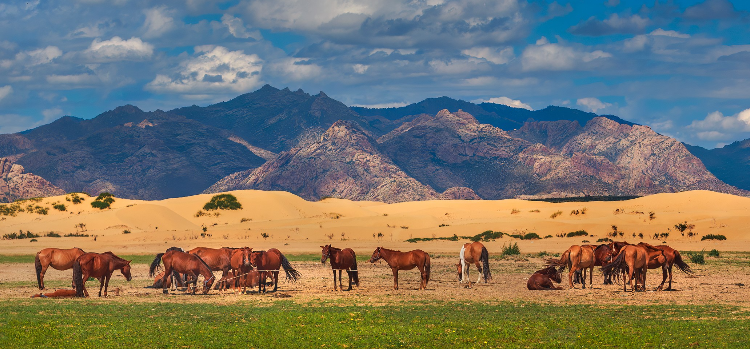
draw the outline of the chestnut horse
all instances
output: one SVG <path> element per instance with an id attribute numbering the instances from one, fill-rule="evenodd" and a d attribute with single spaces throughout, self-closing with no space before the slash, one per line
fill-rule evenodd
<path id="1" fill-rule="evenodd" d="M 672 290 L 672 267 L 676 264 L 681 271 L 688 273 L 692 273 L 692 271 L 688 265 L 683 261 L 679 252 L 666 245 L 655 246 L 642 242 L 637 245 L 644 247 L 652 254 L 657 256 L 649 258 L 649 269 L 660 267 L 662 267 L 663 275 L 663 279 L 657 290 L 662 290 L 668 276 L 669 278 L 669 286 L 664 290 Z M 655 251 L 661 252 L 664 258 L 664 262 L 660 263 L 661 261 Z"/>
<path id="2" fill-rule="evenodd" d="M 31 298 L 69 298 L 76 297 L 76 293 L 77 293 L 75 289 L 60 289 L 50 293 L 42 293 L 36 294 L 31 296 Z"/>
<path id="3" fill-rule="evenodd" d="M 569 282 L 570 288 L 574 288 L 573 283 L 573 276 L 576 271 L 583 270 L 582 286 L 585 290 L 586 269 L 589 269 L 589 274 L 590 286 L 593 282 L 593 269 L 595 264 L 594 251 L 594 247 L 590 245 L 578 246 L 580 245 L 573 245 L 563 253 L 560 259 L 547 259 L 547 266 L 560 266 L 559 272 L 561 272 L 567 267 L 570 269 L 569 274 Z"/>
<path id="4" fill-rule="evenodd" d="M 149 274 L 152 278 L 160 263 L 163 261 L 165 270 L 161 282 L 163 286 L 163 293 L 168 295 L 168 289 L 171 285 L 171 281 L 169 277 L 174 272 L 185 275 L 185 280 L 186 284 L 193 283 L 193 289 L 192 293 L 195 294 L 197 287 L 198 274 L 204 277 L 203 293 L 207 294 L 215 281 L 215 277 L 210 268 L 199 256 L 183 252 L 179 250 L 171 249 L 166 252 L 157 254 L 150 267 Z"/>
<path id="5" fill-rule="evenodd" d="M 648 263 L 649 255 L 645 248 L 634 245 L 627 245 L 619 249 L 621 250 L 612 262 L 602 267 L 603 272 L 616 275 L 618 278 L 622 274 L 624 291 L 627 291 L 627 285 L 630 284 L 632 292 L 636 292 L 639 282 L 642 286 L 642 290 L 645 290 L 646 274 Z M 625 278 L 626 272 L 628 277 L 626 283 Z M 636 280 L 634 286 L 633 283 L 634 276 Z"/>
<path id="6" fill-rule="evenodd" d="M 35 259 L 35 266 L 39 290 L 44 290 L 44 276 L 49 266 L 51 266 L 57 270 L 66 270 L 71 269 L 76 258 L 85 253 L 82 249 L 78 248 L 65 249 L 51 248 L 45 248 L 37 253 Z"/>
<path id="7" fill-rule="evenodd" d="M 231 268 L 231 260 L 232 254 L 235 249 L 227 247 L 224 247 L 217 249 L 205 247 L 197 247 L 187 252 L 190 254 L 196 255 L 199 257 L 210 267 L 212 271 L 222 271 L 222 275 L 219 281 L 220 284 L 225 280 L 228 272 Z"/>
<path id="8" fill-rule="evenodd" d="M 325 264 L 326 260 L 329 259 L 333 274 L 333 278 L 334 290 L 337 290 L 336 271 L 338 271 L 338 277 L 339 289 L 343 290 L 342 281 L 342 271 L 346 269 L 349 279 L 349 286 L 348 290 L 352 290 L 352 281 L 359 287 L 359 282 L 356 257 L 355 253 L 351 248 L 341 249 L 333 247 L 330 245 L 321 246 L 322 250 L 321 255 L 321 263 Z"/>
<path id="9" fill-rule="evenodd" d="M 456 264 L 459 282 L 459 284 L 468 282 L 468 287 L 471 287 L 471 282 L 468 276 L 469 268 L 469 263 L 473 263 L 476 267 L 479 274 L 476 283 L 478 283 L 483 278 L 485 283 L 487 283 L 492 279 L 489 267 L 489 255 L 487 250 L 483 244 L 477 241 L 478 242 L 468 243 L 464 244 L 461 249 L 458 264 Z"/>
<path id="10" fill-rule="evenodd" d="M 425 289 L 430 277 L 430 259 L 429 254 L 419 249 L 408 252 L 403 252 L 395 250 L 391 250 L 381 247 L 377 247 L 373 253 L 369 262 L 373 263 L 381 259 L 385 260 L 387 264 L 391 267 L 394 279 L 394 290 L 398 290 L 398 270 L 410 270 L 417 267 L 421 273 L 420 290 Z"/>
<path id="11" fill-rule="evenodd" d="M 119 269 L 128 282 L 132 279 L 130 268 L 130 261 L 121 258 L 109 251 L 104 253 L 85 253 L 78 257 L 73 264 L 73 281 L 75 285 L 76 293 L 76 297 L 88 297 L 89 295 L 85 287 L 85 283 L 90 276 L 99 279 L 100 283 L 99 297 L 102 297 L 102 287 L 104 290 L 104 297 L 107 297 L 107 290 L 110 279 L 114 271 Z"/>
<path id="12" fill-rule="evenodd" d="M 530 290 L 562 290 L 563 288 L 558 286 L 554 286 L 553 281 L 560 283 L 562 282 L 560 272 L 557 271 L 553 265 L 548 267 L 537 271 L 531 276 L 527 282 L 527 288 Z"/>
<path id="13" fill-rule="evenodd" d="M 231 257 L 231 261 L 232 273 L 231 280 L 225 280 L 224 283 L 228 282 L 236 286 L 238 285 L 242 287 L 242 293 L 245 294 L 247 286 L 249 274 L 253 269 L 250 260 L 252 249 L 253 248 L 246 247 L 240 248 L 234 250 Z M 222 289 L 228 288 L 229 285 L 225 285 Z"/>
<path id="14" fill-rule="evenodd" d="M 251 264 L 260 273 L 258 287 L 259 287 L 258 292 L 266 293 L 266 280 L 269 276 L 273 279 L 274 287 L 273 292 L 277 291 L 278 285 L 278 278 L 279 270 L 282 266 L 286 274 L 287 280 L 294 282 L 301 277 L 300 273 L 294 269 L 286 257 L 276 248 L 272 248 L 267 251 L 252 251 L 250 259 Z"/>
<path id="15" fill-rule="evenodd" d="M 595 259 L 594 266 L 603 266 L 609 263 L 614 256 L 610 244 L 602 244 L 595 247 L 594 252 L 594 257 Z M 611 275 L 603 272 L 604 279 L 603 284 L 606 285 L 612 285 Z M 582 271 L 580 270 L 575 272 L 574 279 L 574 283 L 581 283 L 582 275 Z M 586 246 L 593 246 L 591 245 L 583 245 Z"/>

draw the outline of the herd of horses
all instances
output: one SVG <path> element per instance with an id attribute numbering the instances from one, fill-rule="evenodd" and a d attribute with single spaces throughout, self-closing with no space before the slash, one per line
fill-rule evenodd
<path id="1" fill-rule="evenodd" d="M 278 249 L 273 248 L 266 251 L 254 251 L 248 247 L 234 248 L 226 247 L 218 248 L 198 247 L 186 252 L 177 246 L 156 255 L 149 269 L 149 275 L 155 278 L 152 288 L 161 288 L 166 295 L 173 284 L 177 288 L 185 288 L 195 295 L 199 276 L 203 277 L 202 293 L 207 294 L 212 288 L 222 290 L 232 288 L 246 293 L 248 287 L 258 287 L 258 293 L 265 293 L 267 286 L 273 285 L 273 292 L 277 291 L 279 275 L 282 268 L 288 281 L 295 282 L 302 276 Z M 559 259 L 547 259 L 547 267 L 536 272 L 528 279 L 527 286 L 528 290 L 558 290 L 563 288 L 553 284 L 562 282 L 561 274 L 567 267 L 570 288 L 574 288 L 574 277 L 585 289 L 587 270 L 589 278 L 589 287 L 593 282 L 593 268 L 601 265 L 606 284 L 611 284 L 613 276 L 622 282 L 624 289 L 645 291 L 646 270 L 662 267 L 663 279 L 657 290 L 662 290 L 668 276 L 669 280 L 668 290 L 672 289 L 672 268 L 675 264 L 682 272 L 691 273 L 689 266 L 682 260 L 679 252 L 666 245 L 654 246 L 642 242 L 635 245 L 623 241 L 599 245 L 574 245 L 564 252 Z M 67 249 L 46 248 L 36 254 L 35 263 L 38 286 L 40 290 L 44 290 L 44 275 L 50 266 L 58 270 L 73 269 L 72 290 L 60 290 L 53 293 L 36 295 L 41 297 L 67 296 L 88 297 L 85 283 L 90 276 L 100 281 L 99 297 L 106 296 L 109 281 L 114 271 L 119 270 L 127 280 L 131 280 L 130 261 L 121 258 L 110 252 L 99 253 L 85 252 L 78 248 Z M 398 290 L 398 271 L 418 269 L 420 273 L 420 290 L 426 289 L 431 269 L 429 254 L 419 249 L 406 252 L 377 247 L 368 262 L 385 261 L 392 270 L 394 290 Z M 349 248 L 342 249 L 327 245 L 321 247 L 321 264 L 329 260 L 333 275 L 334 290 L 343 290 L 342 272 L 346 270 L 349 281 L 348 291 L 360 284 L 355 251 Z M 456 269 L 459 284 L 472 284 L 468 275 L 471 263 L 475 265 L 478 272 L 477 284 L 483 280 L 486 284 L 492 279 L 489 263 L 489 252 L 481 242 L 465 243 L 461 248 Z M 221 277 L 217 282 L 214 272 L 221 271 Z"/>

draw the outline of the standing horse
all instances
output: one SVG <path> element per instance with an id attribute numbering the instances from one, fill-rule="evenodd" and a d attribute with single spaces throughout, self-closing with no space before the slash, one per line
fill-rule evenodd
<path id="1" fill-rule="evenodd" d="M 234 250 L 231 257 L 232 277 L 231 283 L 235 285 L 240 285 L 242 288 L 242 293 L 245 294 L 248 282 L 249 274 L 253 270 L 250 260 L 252 249 L 253 248 L 245 247 Z M 228 284 L 224 287 L 230 286 Z"/>
<path id="2" fill-rule="evenodd" d="M 85 253 L 82 249 L 78 248 L 65 249 L 51 248 L 45 248 L 37 253 L 35 257 L 35 267 L 39 289 L 44 291 L 44 276 L 49 266 L 51 266 L 57 270 L 64 270 L 71 269 L 76 258 Z"/>
<path id="3" fill-rule="evenodd" d="M 253 267 L 257 268 L 257 271 L 260 273 L 258 287 L 259 287 L 258 292 L 266 293 L 266 278 L 270 275 L 274 284 L 273 292 L 277 291 L 279 270 L 282 266 L 286 274 L 287 280 L 294 282 L 301 277 L 301 274 L 295 270 L 287 259 L 278 249 L 273 248 L 266 251 L 252 251 L 250 262 Z"/>
<path id="4" fill-rule="evenodd" d="M 196 255 L 199 257 L 210 267 L 212 271 L 222 271 L 222 275 L 219 281 L 220 284 L 225 281 L 228 272 L 231 268 L 231 260 L 232 254 L 235 249 L 226 247 L 224 247 L 217 249 L 205 247 L 197 247 L 187 252 L 190 254 Z"/>
<path id="5" fill-rule="evenodd" d="M 421 273 L 420 290 L 425 289 L 430 277 L 430 259 L 429 254 L 419 249 L 408 252 L 404 252 L 386 249 L 382 247 L 377 247 L 373 253 L 369 262 L 373 263 L 381 259 L 385 260 L 392 270 L 394 281 L 394 290 L 398 290 L 398 270 L 410 270 L 417 267 Z"/>
<path id="6" fill-rule="evenodd" d="M 103 253 L 85 253 L 78 257 L 73 264 L 73 281 L 75 285 L 76 293 L 76 297 L 88 297 L 89 295 L 85 287 L 85 283 L 90 276 L 99 279 L 100 283 L 99 297 L 102 297 L 102 287 L 104 290 L 104 297 L 107 297 L 107 290 L 110 279 L 114 270 L 119 269 L 128 282 L 132 280 L 130 262 L 115 255 L 111 252 Z"/>
<path id="7" fill-rule="evenodd" d="M 612 249 L 609 244 L 601 244 L 594 249 L 594 257 L 595 259 L 594 266 L 603 266 L 611 261 L 611 259 L 613 256 Z M 612 285 L 611 275 L 603 272 L 604 279 L 603 283 L 606 285 Z M 574 276 L 574 283 L 581 283 L 582 274 L 581 271 L 577 271 Z M 589 244 L 584 246 L 590 246 Z"/>
<path id="8" fill-rule="evenodd" d="M 173 271 L 182 274 L 186 275 L 186 284 L 193 283 L 193 295 L 196 292 L 198 275 L 204 276 L 204 282 L 203 293 L 207 294 L 216 279 L 209 266 L 198 256 L 176 250 L 171 249 L 166 252 L 157 254 L 150 267 L 149 276 L 153 277 L 161 261 L 163 261 L 165 270 L 161 282 L 163 286 L 163 293 L 168 295 L 168 289 L 171 285 L 171 281 L 169 277 Z"/>
<path id="9" fill-rule="evenodd" d="M 622 275 L 624 291 L 627 291 L 627 285 L 630 284 L 632 292 L 635 292 L 640 282 L 645 292 L 646 273 L 648 264 L 648 253 L 645 248 L 634 245 L 626 245 L 620 249 L 619 253 L 612 262 L 602 267 L 602 269 L 605 273 L 614 274 L 618 276 Z M 626 272 L 628 277 L 626 283 L 625 278 Z M 636 280 L 633 286 L 634 275 Z"/>
<path id="10" fill-rule="evenodd" d="M 531 276 L 527 282 L 527 288 L 530 290 L 562 290 L 563 288 L 558 286 L 554 286 L 553 281 L 560 283 L 562 282 L 560 272 L 557 271 L 553 265 L 548 267 L 537 271 Z"/>
<path id="11" fill-rule="evenodd" d="M 666 245 L 655 246 L 642 242 L 637 245 L 643 247 L 649 252 L 649 269 L 653 269 L 661 266 L 663 273 L 663 280 L 656 290 L 662 290 L 668 276 L 669 278 L 669 287 L 665 290 L 671 290 L 672 278 L 672 265 L 677 264 L 679 269 L 685 272 L 691 272 L 689 266 L 683 261 L 679 252 Z"/>
<path id="12" fill-rule="evenodd" d="M 479 274 L 476 283 L 478 283 L 483 277 L 486 284 L 492 279 L 489 267 L 489 255 L 487 250 L 483 244 L 477 241 L 478 242 L 468 243 L 464 244 L 461 249 L 458 264 L 456 264 L 459 284 L 468 282 L 468 287 L 471 287 L 471 282 L 468 275 L 469 269 L 469 264 L 474 263 Z"/>
<path id="13" fill-rule="evenodd" d="M 560 266 L 560 273 L 567 267 L 570 268 L 569 275 L 569 282 L 570 288 L 574 288 L 573 283 L 573 276 L 576 271 L 583 270 L 582 286 L 585 290 L 585 281 L 586 273 L 585 269 L 589 269 L 589 281 L 590 287 L 593 282 L 593 270 L 595 262 L 594 255 L 594 248 L 590 245 L 578 246 L 580 245 L 573 245 L 563 253 L 560 259 L 547 259 L 547 266 Z"/>
<path id="14" fill-rule="evenodd" d="M 338 271 L 338 277 L 339 289 L 343 290 L 342 281 L 342 271 L 346 269 L 349 279 L 349 286 L 348 290 L 352 290 L 352 280 L 359 288 L 359 282 L 356 257 L 355 253 L 351 248 L 341 249 L 333 247 L 330 245 L 321 246 L 322 250 L 321 255 L 321 263 L 324 264 L 326 260 L 330 258 L 330 264 L 332 269 L 333 275 L 334 290 L 337 290 L 336 275 L 336 271 Z"/>

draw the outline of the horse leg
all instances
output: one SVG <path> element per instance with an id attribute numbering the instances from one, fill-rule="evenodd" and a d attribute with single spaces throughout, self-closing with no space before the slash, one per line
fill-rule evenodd
<path id="1" fill-rule="evenodd" d="M 278 287 L 279 271 L 276 271 L 272 272 L 274 283 L 274 287 L 273 292 L 276 292 Z"/>
<path id="2" fill-rule="evenodd" d="M 44 290 L 45 289 L 44 282 L 44 277 L 48 267 L 50 266 L 48 265 L 44 265 L 42 262 L 41 272 L 40 270 L 39 277 L 39 288 L 40 290 Z M 75 289 L 75 283 L 73 280 L 72 284 L 72 288 Z"/>
<path id="3" fill-rule="evenodd" d="M 569 272 L 569 284 L 571 289 L 576 288 L 573 285 L 573 280 L 572 282 L 573 277 L 574 273 L 575 275 L 576 269 L 573 267 L 572 266 Z"/>
<path id="4" fill-rule="evenodd" d="M 339 290 L 343 291 L 342 276 L 342 270 L 340 269 L 339 268 L 338 273 Z"/>
<path id="5" fill-rule="evenodd" d="M 478 284 L 482 278 L 483 276 L 483 269 L 479 260 L 478 259 L 475 263 L 478 273 L 479 274 L 476 283 Z M 486 279 L 485 282 L 486 284 Z"/>
<path id="6" fill-rule="evenodd" d="M 658 291 L 662 290 L 665 283 L 668 275 L 667 268 L 666 264 L 663 264 L 662 267 L 663 275 L 663 279 L 661 283 L 656 289 Z M 645 281 L 644 283 L 644 289 L 645 287 Z"/>
<path id="7" fill-rule="evenodd" d="M 392 271 L 394 279 L 394 290 L 398 290 L 398 269 L 396 268 L 392 268 Z"/>
<path id="8" fill-rule="evenodd" d="M 352 287 L 352 274 L 348 269 L 347 272 L 349 282 L 349 286 L 347 290 L 347 291 L 351 291 Z"/>
<path id="9" fill-rule="evenodd" d="M 98 278 L 100 282 L 99 297 L 102 297 L 102 291 L 104 287 L 106 279 L 106 276 L 101 276 L 103 277 Z"/>
<path id="10" fill-rule="evenodd" d="M 424 264 L 419 266 L 420 276 L 420 290 L 426 290 L 427 278 L 426 270 Z M 468 280 L 470 285 L 472 285 L 471 284 L 470 280 Z"/>
<path id="11" fill-rule="evenodd" d="M 105 275 L 104 292 L 104 296 L 105 298 L 108 297 L 108 284 L 110 280 L 111 276 L 111 274 L 107 275 Z"/>
<path id="12" fill-rule="evenodd" d="M 589 269 L 589 284 L 592 289 L 593 287 L 593 274 L 594 266 L 592 265 Z"/>
<path id="13" fill-rule="evenodd" d="M 667 289 L 665 290 L 670 291 L 672 290 L 672 265 L 669 265 L 668 269 L 669 277 L 669 284 Z"/>
<path id="14" fill-rule="evenodd" d="M 333 281 L 334 291 L 337 291 L 337 287 L 336 274 L 336 270 L 334 269 L 332 270 L 333 276 Z"/>

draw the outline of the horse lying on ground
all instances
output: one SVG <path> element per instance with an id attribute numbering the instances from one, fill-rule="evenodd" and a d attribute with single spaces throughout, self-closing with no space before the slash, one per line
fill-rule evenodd
<path id="1" fill-rule="evenodd" d="M 43 280 L 48 267 L 52 266 L 55 270 L 67 270 L 72 268 L 75 260 L 80 256 L 85 253 L 82 249 L 78 248 L 65 249 L 53 248 L 45 248 L 37 253 L 35 257 L 35 267 L 39 289 L 44 290 L 45 288 Z"/>
<path id="2" fill-rule="evenodd" d="M 488 283 L 492 278 L 489 266 L 489 255 L 487 250 L 483 244 L 479 241 L 471 243 L 467 243 L 462 246 L 459 257 L 459 263 L 456 264 L 459 282 L 459 284 L 468 282 L 468 287 L 471 287 L 471 282 L 468 276 L 470 262 L 473 263 L 476 267 L 479 274 L 476 283 L 478 283 L 483 278 L 485 283 Z"/>
<path id="3" fill-rule="evenodd" d="M 425 289 L 430 277 L 430 259 L 429 254 L 419 249 L 407 252 L 386 249 L 382 247 L 377 247 L 373 253 L 369 262 L 373 263 L 381 259 L 385 260 L 392 270 L 394 281 L 394 290 L 398 290 L 398 270 L 410 270 L 416 268 L 420 270 L 421 277 L 419 290 Z"/>
<path id="4" fill-rule="evenodd" d="M 359 281 L 357 264 L 355 252 L 351 248 L 341 249 L 333 247 L 330 245 L 321 246 L 321 263 L 325 264 L 326 260 L 330 258 L 330 264 L 332 269 L 333 275 L 334 290 L 337 290 L 336 271 L 338 271 L 338 277 L 339 289 L 343 290 L 342 282 L 341 278 L 343 270 L 346 270 L 349 278 L 349 285 L 348 290 L 352 290 L 352 282 L 359 288 Z"/>
<path id="5" fill-rule="evenodd" d="M 50 293 L 41 293 L 31 296 L 31 298 L 69 298 L 76 297 L 76 290 L 74 289 L 60 289 Z"/>
<path id="6" fill-rule="evenodd" d="M 537 271 L 531 276 L 527 282 L 527 288 L 530 290 L 562 290 L 563 288 L 558 286 L 554 286 L 553 281 L 561 284 L 561 279 L 560 272 L 557 271 L 553 265 L 548 267 Z"/>

